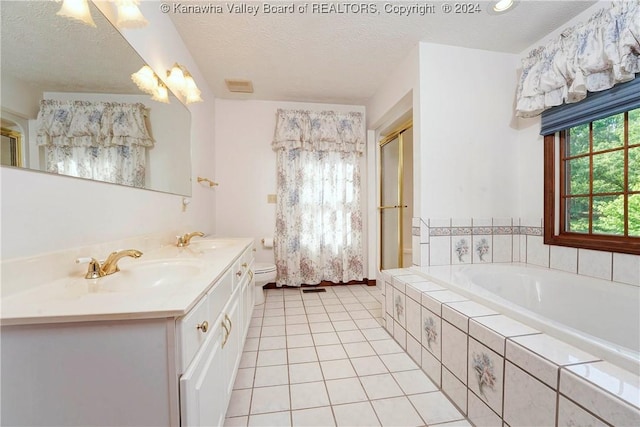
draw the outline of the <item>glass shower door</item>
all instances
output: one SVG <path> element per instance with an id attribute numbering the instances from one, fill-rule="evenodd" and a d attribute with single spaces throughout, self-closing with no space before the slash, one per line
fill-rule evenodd
<path id="1" fill-rule="evenodd" d="M 379 208 L 380 214 L 380 269 L 398 268 L 402 266 L 402 246 L 401 242 L 402 230 L 402 210 L 401 203 L 402 187 L 402 159 L 401 134 L 394 138 L 382 143 L 380 147 L 380 204 Z"/>

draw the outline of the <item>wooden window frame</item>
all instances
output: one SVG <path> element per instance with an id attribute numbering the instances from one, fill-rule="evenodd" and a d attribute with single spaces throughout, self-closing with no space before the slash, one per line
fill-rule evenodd
<path id="1" fill-rule="evenodd" d="M 564 139 L 564 131 L 561 131 L 559 139 L 556 134 L 544 135 L 544 244 L 614 252 L 640 255 L 640 237 L 577 233 L 565 231 L 565 220 L 564 203 L 560 202 L 563 192 L 556 184 L 556 168 L 559 167 L 560 172 L 558 178 L 560 185 L 564 185 L 565 179 L 563 172 L 564 168 L 556 163 L 562 159 L 556 159 L 556 148 L 558 143 L 562 154 Z M 629 192 L 626 186 L 628 170 L 628 164 L 625 168 L 625 192 Z M 628 228 L 628 218 L 625 218 L 625 232 Z M 591 176 L 590 188 L 592 188 L 593 177 Z M 625 142 L 626 151 L 629 144 Z M 560 216 L 556 222 L 556 215 Z M 590 225 L 592 220 L 590 212 Z M 592 151 L 589 156 L 593 156 Z M 557 190 L 561 194 L 556 194 Z"/>

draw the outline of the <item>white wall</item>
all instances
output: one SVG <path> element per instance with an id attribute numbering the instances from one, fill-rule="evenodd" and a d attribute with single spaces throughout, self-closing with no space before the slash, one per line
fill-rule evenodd
<path id="1" fill-rule="evenodd" d="M 276 194 L 276 156 L 271 147 L 275 128 L 277 109 L 298 109 L 318 111 L 332 110 L 343 112 L 355 111 L 364 113 L 364 108 L 360 106 L 264 101 L 249 101 L 216 99 L 215 129 L 216 153 L 215 167 L 216 173 L 215 180 L 221 184 L 217 188 L 216 218 L 217 232 L 218 236 L 243 236 L 257 239 L 256 261 L 274 263 L 273 249 L 263 249 L 259 242 L 262 237 L 273 237 L 275 230 L 275 204 L 267 204 L 267 194 Z M 366 203 L 366 191 L 363 187 L 363 207 Z M 366 167 L 360 172 L 366 176 Z M 363 245 L 367 247 L 366 238 Z M 363 178 L 363 186 L 367 184 Z"/>
<path id="2" fill-rule="evenodd" d="M 141 2 L 140 8 L 151 24 L 142 29 L 124 31 L 124 36 L 158 74 L 162 75 L 176 61 L 188 67 L 202 92 L 205 102 L 190 105 L 191 118 L 192 202 L 186 212 L 182 212 L 182 197 L 149 191 L 3 167 L 0 174 L 2 193 L 2 260 L 98 243 L 102 243 L 150 233 L 172 232 L 176 230 L 192 231 L 196 229 L 209 233 L 215 233 L 215 190 L 195 182 L 195 176 L 213 177 L 214 173 L 213 129 L 214 97 L 168 16 L 161 13 L 156 2 Z M 112 8 L 111 2 L 97 6 Z"/>

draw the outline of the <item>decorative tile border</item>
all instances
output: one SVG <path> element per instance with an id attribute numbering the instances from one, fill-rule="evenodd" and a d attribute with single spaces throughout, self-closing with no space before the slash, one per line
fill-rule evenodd
<path id="1" fill-rule="evenodd" d="M 520 235 L 543 236 L 543 227 L 521 226 L 477 226 L 475 227 L 427 227 L 429 231 L 429 236 L 453 236 L 476 235 Z M 414 231 L 414 235 L 419 235 Z"/>

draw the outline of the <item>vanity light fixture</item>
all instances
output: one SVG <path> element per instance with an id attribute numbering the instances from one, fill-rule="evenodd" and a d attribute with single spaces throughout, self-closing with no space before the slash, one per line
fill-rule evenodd
<path id="1" fill-rule="evenodd" d="M 158 85 L 155 93 L 153 94 L 152 99 L 153 100 L 164 103 L 169 104 L 168 90 L 164 83 L 160 81 L 158 81 Z"/>
<path id="2" fill-rule="evenodd" d="M 156 93 L 158 85 L 158 78 L 154 71 L 147 65 L 145 65 L 137 72 L 132 74 L 131 78 L 136 85 L 137 85 L 139 89 L 146 93 L 153 95 Z"/>
<path id="3" fill-rule="evenodd" d="M 141 12 L 138 6 L 139 2 L 138 0 L 116 0 L 117 10 L 117 18 L 116 25 L 120 28 L 141 28 L 146 26 L 148 22 Z"/>
<path id="4" fill-rule="evenodd" d="M 500 13 L 505 12 L 513 6 L 514 2 L 514 0 L 498 0 L 493 7 L 493 10 Z"/>
<path id="5" fill-rule="evenodd" d="M 171 70 L 167 70 L 167 82 L 171 87 L 182 94 L 185 98 L 187 104 L 204 101 L 201 97 L 201 92 L 198 88 L 193 78 L 185 67 L 175 62 Z"/>
<path id="6" fill-rule="evenodd" d="M 89 26 L 96 27 L 90 12 L 88 2 L 87 0 L 63 0 L 63 3 L 60 9 L 57 13 L 57 15 L 73 19 L 78 20 Z"/>

